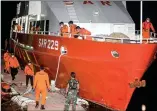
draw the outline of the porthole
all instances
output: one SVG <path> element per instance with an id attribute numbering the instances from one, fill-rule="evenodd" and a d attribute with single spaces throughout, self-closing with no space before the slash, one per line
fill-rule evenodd
<path id="1" fill-rule="evenodd" d="M 111 55 L 115 58 L 119 58 L 119 53 L 116 51 L 111 51 Z"/>

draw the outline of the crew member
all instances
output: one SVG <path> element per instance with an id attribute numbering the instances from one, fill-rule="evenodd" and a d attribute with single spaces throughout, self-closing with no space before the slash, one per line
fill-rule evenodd
<path id="1" fill-rule="evenodd" d="M 28 84 L 30 78 L 31 85 L 33 89 L 33 82 L 34 70 L 33 66 L 30 61 L 29 61 L 27 65 L 26 65 L 24 70 L 26 77 L 26 87 L 28 87 Z"/>
<path id="2" fill-rule="evenodd" d="M 38 108 L 39 104 L 39 100 L 40 94 L 41 92 L 42 97 L 41 110 L 45 109 L 44 105 L 45 105 L 47 93 L 47 88 L 50 92 L 50 87 L 48 74 L 44 71 L 44 68 L 42 64 L 40 67 L 40 71 L 36 73 L 34 80 L 34 84 L 33 87 L 35 90 L 36 101 L 36 105 L 35 108 Z"/>
<path id="3" fill-rule="evenodd" d="M 77 94 L 79 91 L 79 82 L 75 79 L 75 75 L 76 76 L 74 72 L 71 72 L 71 78 L 68 82 L 67 88 L 66 89 L 66 93 L 67 95 L 65 103 L 65 107 L 64 111 L 68 111 L 69 109 L 70 103 L 72 100 L 72 110 L 75 111 L 76 111 L 77 96 Z"/>
<path id="4" fill-rule="evenodd" d="M 150 23 L 150 18 L 147 18 L 145 22 L 144 21 L 142 25 L 143 29 L 143 34 L 142 32 L 143 38 L 150 38 L 150 28 L 154 33 L 155 31 L 155 30 L 151 22 Z"/>
<path id="5" fill-rule="evenodd" d="M 73 37 L 78 38 L 80 35 L 83 39 L 92 40 L 92 37 L 88 36 L 83 36 L 86 35 L 91 35 L 91 32 L 84 28 L 80 28 L 79 26 L 76 27 L 76 31 L 75 34 L 78 34 Z"/>
<path id="6" fill-rule="evenodd" d="M 65 22 L 61 22 L 59 23 L 60 27 L 60 35 L 64 37 L 68 37 L 69 36 L 68 31 L 68 26 L 63 23 Z"/>
<path id="7" fill-rule="evenodd" d="M 11 71 L 12 80 L 14 80 L 16 75 L 17 75 L 19 66 L 19 63 L 17 59 L 14 55 L 15 54 L 12 54 L 9 60 L 9 64 Z"/>
<path id="8" fill-rule="evenodd" d="M 9 73 L 10 71 L 9 63 L 10 55 L 8 50 L 5 51 L 7 52 L 5 52 L 3 57 L 4 59 L 5 65 L 4 72 Z"/>
<path id="9" fill-rule="evenodd" d="M 37 34 L 41 33 L 40 32 L 40 28 L 41 30 L 40 25 L 38 25 L 38 27 L 37 25 L 35 29 Z"/>
<path id="10" fill-rule="evenodd" d="M 20 25 L 17 23 L 15 25 L 15 31 L 19 31 L 18 32 L 22 30 Z"/>
<path id="11" fill-rule="evenodd" d="M 68 22 L 69 26 L 70 30 L 69 28 L 69 33 L 71 33 L 71 37 L 74 37 L 74 33 L 75 35 L 77 25 L 73 24 L 73 21 L 70 21 Z"/>

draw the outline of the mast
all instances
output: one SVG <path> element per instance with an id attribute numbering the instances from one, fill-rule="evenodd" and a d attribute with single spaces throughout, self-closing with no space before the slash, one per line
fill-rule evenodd
<path id="1" fill-rule="evenodd" d="M 143 10 L 143 1 L 140 1 L 140 43 L 142 43 L 142 37 L 143 39 L 142 34 L 142 22 Z"/>

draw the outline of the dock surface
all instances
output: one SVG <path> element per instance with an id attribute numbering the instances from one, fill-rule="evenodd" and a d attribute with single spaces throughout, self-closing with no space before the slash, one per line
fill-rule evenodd
<path id="1" fill-rule="evenodd" d="M 32 91 L 28 93 L 24 94 L 29 88 L 26 88 L 26 79 L 23 71 L 19 69 L 19 71 L 14 81 L 12 81 L 11 76 L 11 74 L 4 73 L 3 70 L 4 70 L 3 61 L 1 67 L 1 72 L 3 76 L 3 81 L 6 82 L 10 83 L 10 84 L 14 83 L 17 85 L 14 85 L 14 89 L 18 92 L 25 97 L 29 98 L 33 100 L 35 100 L 35 93 Z M 56 111 L 62 111 L 64 110 L 65 98 L 60 92 L 62 91 L 56 91 L 54 92 L 48 92 L 47 98 L 45 106 L 45 110 Z M 35 108 L 35 103 L 29 103 L 27 109 L 28 107 L 28 111 L 33 110 L 40 110 L 40 105 L 38 109 Z M 85 111 L 85 110 L 81 105 L 77 105 L 77 108 L 76 109 L 80 111 Z M 70 105 L 70 111 L 72 107 Z M 29 86 L 30 88 L 32 87 L 30 86 Z"/>

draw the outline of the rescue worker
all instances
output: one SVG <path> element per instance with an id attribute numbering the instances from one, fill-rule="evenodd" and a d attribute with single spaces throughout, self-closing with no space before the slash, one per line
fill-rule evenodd
<path id="1" fill-rule="evenodd" d="M 144 21 L 142 25 L 143 29 L 143 33 L 142 31 L 143 38 L 150 38 L 150 28 L 154 33 L 155 31 L 155 30 L 151 22 L 150 23 L 150 18 L 147 18 L 145 22 Z"/>
<path id="2" fill-rule="evenodd" d="M 68 37 L 69 36 L 68 31 L 68 26 L 63 23 L 65 22 L 61 22 L 59 23 L 60 27 L 60 35 L 64 37 Z"/>
<path id="3" fill-rule="evenodd" d="M 78 38 L 80 35 L 82 38 L 83 39 L 92 40 L 92 37 L 88 36 L 85 37 L 84 35 L 91 35 L 91 32 L 84 28 L 80 28 L 78 25 L 76 28 L 76 30 L 75 34 L 78 34 L 73 36 L 75 37 L 73 38 Z"/>
<path id="4" fill-rule="evenodd" d="M 20 31 L 23 29 L 21 27 L 17 22 L 15 26 L 15 31 L 21 32 Z"/>
<path id="5" fill-rule="evenodd" d="M 18 61 L 14 54 L 11 54 L 11 56 L 9 60 L 9 64 L 11 71 L 12 80 L 14 80 L 16 75 L 17 75 L 19 66 L 20 66 Z"/>
<path id="6" fill-rule="evenodd" d="M 3 57 L 4 59 L 5 65 L 4 72 L 9 73 L 10 71 L 9 63 L 10 55 L 9 51 L 7 49 L 6 52 L 5 52 Z"/>
<path id="7" fill-rule="evenodd" d="M 40 71 L 36 73 L 34 80 L 34 83 L 33 87 L 35 90 L 36 101 L 36 105 L 35 108 L 38 108 L 39 104 L 39 100 L 40 94 L 40 92 L 42 96 L 41 109 L 42 110 L 46 108 L 44 106 L 46 102 L 47 90 L 47 88 L 50 92 L 50 87 L 48 74 L 44 71 L 44 68 L 42 64 L 40 67 Z"/>
<path id="8" fill-rule="evenodd" d="M 68 111 L 69 109 L 70 103 L 72 100 L 72 110 L 75 111 L 76 111 L 77 96 L 77 94 L 79 91 L 79 82 L 75 79 L 75 75 L 76 76 L 74 72 L 71 72 L 71 78 L 68 82 L 68 84 L 66 90 L 67 97 L 66 98 L 64 111 Z"/>
<path id="9" fill-rule="evenodd" d="M 38 25 L 38 27 L 37 25 L 35 29 L 36 33 L 36 34 L 40 34 L 40 28 L 41 30 L 40 25 Z"/>
<path id="10" fill-rule="evenodd" d="M 30 80 L 32 88 L 33 88 L 33 82 L 34 70 L 33 66 L 30 61 L 29 61 L 27 65 L 26 65 L 24 70 L 26 77 L 26 87 L 28 87 L 28 84 L 29 80 Z"/>
<path id="11" fill-rule="evenodd" d="M 70 30 L 69 28 L 69 32 L 71 35 L 71 37 L 74 37 L 74 32 L 75 34 L 77 25 L 73 24 L 73 21 L 70 21 L 68 22 L 69 26 Z"/>

